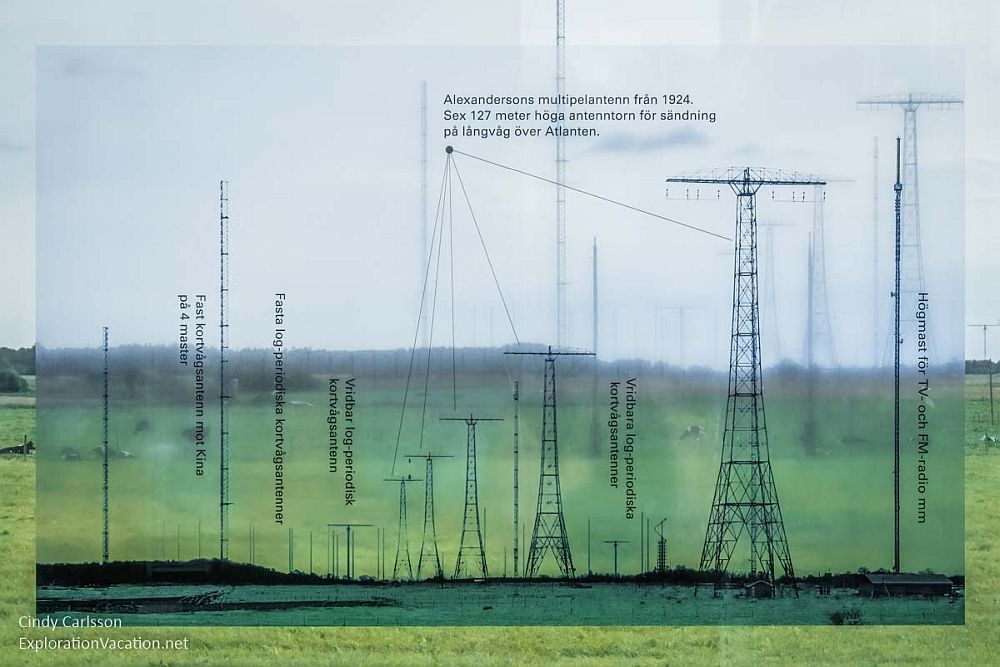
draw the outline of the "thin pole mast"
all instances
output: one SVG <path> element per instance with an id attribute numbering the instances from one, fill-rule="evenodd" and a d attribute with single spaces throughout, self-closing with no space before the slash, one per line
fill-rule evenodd
<path id="1" fill-rule="evenodd" d="M 969 324 L 968 326 L 974 328 L 982 327 L 983 341 L 983 359 L 987 366 L 989 382 L 990 425 L 995 424 L 994 389 L 993 382 L 993 363 L 991 359 L 988 355 L 987 342 L 987 328 L 1000 327 L 1000 323 L 991 324 L 985 323 L 983 324 Z"/>
<path id="2" fill-rule="evenodd" d="M 557 184 L 556 199 L 557 247 L 557 344 L 561 347 L 566 346 L 566 282 L 566 243 L 565 210 L 565 138 L 560 133 L 556 138 L 556 178 Z M 556 111 L 557 115 L 564 111 L 562 99 L 565 93 L 565 0 L 556 0 L 556 90 L 557 98 Z"/>
<path id="3" fill-rule="evenodd" d="M 873 207 L 872 211 L 873 219 L 873 309 L 872 314 L 873 338 L 872 342 L 873 366 L 877 368 L 881 365 L 879 339 L 881 333 L 879 311 L 879 228 L 879 142 L 876 135 L 873 139 Z"/>
<path id="4" fill-rule="evenodd" d="M 227 309 L 229 290 L 228 282 L 229 276 L 229 212 L 228 181 L 220 180 L 220 294 L 219 315 L 220 345 L 220 381 L 219 388 L 220 424 L 220 560 L 224 561 L 228 560 L 228 509 L 230 504 L 229 497 L 229 459 L 227 421 L 228 405 L 227 385 L 228 315 Z"/>
<path id="5" fill-rule="evenodd" d="M 600 426 L 600 418 L 598 412 L 598 380 L 599 366 L 597 361 L 599 333 L 598 264 L 598 249 L 595 236 L 593 240 L 592 265 L 592 351 L 595 356 L 591 378 L 592 405 L 591 412 L 591 445 L 593 453 L 598 454 L 601 449 Z"/>
<path id="6" fill-rule="evenodd" d="M 427 81 L 420 81 L 420 94 L 421 114 L 420 119 L 421 141 L 420 148 L 421 186 L 420 192 L 421 214 L 420 220 L 421 228 L 420 236 L 421 240 L 421 254 L 418 266 L 419 271 L 418 275 L 423 275 L 425 263 L 428 262 L 428 239 L 427 235 L 428 211 L 428 161 L 427 108 Z M 429 345 L 427 325 L 427 314 L 421 311 L 420 329 L 423 333 L 425 345 Z"/>
<path id="7" fill-rule="evenodd" d="M 591 555 L 591 520 L 592 519 L 588 518 L 587 527 L 588 525 L 587 540 L 587 553 L 588 571 L 588 575 L 592 574 Z"/>
<path id="8" fill-rule="evenodd" d="M 900 137 L 896 138 L 896 180 L 894 185 L 895 199 L 895 271 L 893 296 L 894 300 L 894 453 L 893 475 L 894 495 L 894 573 L 900 573 L 900 394 L 900 293 L 901 281 L 900 272 L 901 250 L 901 201 L 903 185 L 900 179 Z"/>
<path id="9" fill-rule="evenodd" d="M 519 561 L 519 459 L 519 382 L 515 380 L 513 394 L 514 410 L 513 473 L 513 515 L 514 531 L 513 554 L 513 570 L 515 577 L 519 575 L 518 565 Z"/>
<path id="10" fill-rule="evenodd" d="M 103 432 L 102 442 L 103 464 L 103 525 L 102 548 L 102 563 L 109 563 L 109 362 L 108 327 L 104 326 L 103 331 L 103 380 L 102 403 L 103 409 L 102 426 Z"/>
<path id="11" fill-rule="evenodd" d="M 593 240 L 592 263 L 592 350 L 596 356 L 598 353 L 598 338 L 599 334 L 598 321 L 598 250 L 596 242 L 596 236 Z"/>

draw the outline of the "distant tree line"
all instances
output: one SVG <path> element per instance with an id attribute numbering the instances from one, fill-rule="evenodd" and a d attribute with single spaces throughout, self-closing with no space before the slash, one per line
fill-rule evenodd
<path id="1" fill-rule="evenodd" d="M 426 349 L 334 351 L 294 348 L 284 351 L 284 386 L 291 391 L 312 390 L 324 387 L 326 377 L 350 375 L 369 379 L 398 381 L 412 372 L 421 377 L 429 362 L 431 378 L 452 374 L 452 349 L 445 347 L 431 349 L 429 357 Z M 193 354 L 189 355 L 188 367 L 180 365 L 177 347 L 170 345 L 126 345 L 113 348 L 111 354 L 111 386 L 116 394 L 129 400 L 190 400 L 193 378 Z M 38 351 L 37 370 L 46 377 L 45 391 L 64 396 L 91 394 L 99 389 L 101 382 L 101 350 L 94 348 L 43 348 Z M 457 348 L 453 355 L 459 375 L 473 375 L 521 377 L 541 374 L 543 367 L 541 357 L 504 355 L 500 348 Z M 229 375 L 237 381 L 236 395 L 269 392 L 274 388 L 274 357 L 270 348 L 231 350 L 229 357 Z M 600 361 L 596 369 L 601 379 L 620 378 L 627 374 L 667 378 L 684 373 L 687 383 L 697 376 L 712 381 L 724 377 L 724 373 L 704 368 L 682 370 L 673 366 L 641 360 Z M 18 349 L 0 348 L 0 369 L 11 368 L 16 375 L 36 374 L 35 347 Z M 595 361 L 592 357 L 561 357 L 558 368 L 562 377 L 593 373 Z M 208 396 L 218 393 L 218 350 L 210 347 L 207 351 L 205 380 Z M 810 371 L 798 365 L 787 363 L 767 371 L 771 377 L 787 380 L 806 378 Z M 875 369 L 839 369 L 837 375 L 867 377 L 883 372 Z M 989 362 L 971 360 L 965 363 L 966 373 L 987 373 Z M 8 373 L 0 381 L 21 386 L 18 378 Z M 545 351 L 543 345 L 521 345 L 518 350 Z M 993 363 L 994 371 L 1000 371 L 1000 365 Z"/>
<path id="2" fill-rule="evenodd" d="M 15 348 L 0 347 L 0 367 L 11 368 L 21 375 L 36 375 L 35 356 L 35 346 L 28 348 Z"/>
<path id="3" fill-rule="evenodd" d="M 296 348 L 283 352 L 284 385 L 287 390 L 311 390 L 325 387 L 327 377 L 348 375 L 372 379 L 401 380 L 410 372 L 422 376 L 428 363 L 427 350 L 389 350 L 331 351 Z M 189 400 L 192 389 L 194 356 L 189 353 L 187 366 L 180 365 L 177 347 L 166 345 L 127 345 L 112 348 L 110 358 L 111 389 L 114 393 L 127 399 Z M 92 393 L 99 390 L 102 380 L 102 354 L 99 348 L 41 348 L 37 366 L 46 379 L 46 392 L 65 395 Z M 236 396 L 273 391 L 275 376 L 275 359 L 272 348 L 231 350 L 227 358 L 229 377 L 237 382 L 231 390 Z M 456 350 L 454 358 L 458 373 L 470 375 L 541 374 L 543 367 L 540 357 L 507 357 L 495 348 L 463 348 Z M 432 348 L 429 359 L 431 377 L 451 375 L 452 350 L 448 348 Z M 218 393 L 218 349 L 208 349 L 205 364 L 205 389 L 209 396 Z M 560 371 L 564 376 L 577 372 L 591 372 L 593 360 L 587 357 L 568 357 L 561 360 Z"/>
<path id="4" fill-rule="evenodd" d="M 23 392 L 28 390 L 28 383 L 17 371 L 10 367 L 0 365 L 0 392 L 15 393 Z"/>
<path id="5" fill-rule="evenodd" d="M 992 370 L 993 374 L 1000 372 L 1000 362 L 996 362 L 987 360 L 966 360 L 965 365 L 965 373 L 972 375 L 987 374 Z"/>
<path id="6" fill-rule="evenodd" d="M 28 383 L 21 375 L 35 375 L 35 349 L 33 345 L 31 348 L 0 348 L 0 392 L 12 393 L 25 392 L 29 387 Z"/>

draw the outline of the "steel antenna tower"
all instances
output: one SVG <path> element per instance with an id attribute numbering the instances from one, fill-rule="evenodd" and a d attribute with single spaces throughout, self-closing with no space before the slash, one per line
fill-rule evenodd
<path id="1" fill-rule="evenodd" d="M 661 574 L 667 572 L 667 542 L 665 534 L 665 524 L 668 518 L 664 517 L 661 521 L 654 526 L 654 531 L 658 537 L 657 544 L 657 559 L 656 572 Z"/>
<path id="2" fill-rule="evenodd" d="M 513 451 L 513 525 L 514 530 L 513 553 L 513 570 L 515 578 L 520 575 L 519 564 L 519 535 L 520 531 L 519 512 L 519 390 L 519 381 L 515 381 L 513 393 L 514 410 Z"/>
<path id="3" fill-rule="evenodd" d="M 219 316 L 220 343 L 219 386 L 220 424 L 220 559 L 224 561 L 228 560 L 228 513 L 230 504 L 229 495 L 229 452 L 228 443 L 229 437 L 227 421 L 228 413 L 228 375 L 227 371 L 229 276 L 229 210 L 228 181 L 220 180 L 220 293 Z"/>
<path id="4" fill-rule="evenodd" d="M 917 93 L 875 96 L 858 100 L 860 108 L 879 109 L 892 107 L 901 108 L 903 113 L 902 160 L 902 182 L 905 186 L 901 208 L 901 292 L 903 300 L 901 311 L 906 313 L 903 323 L 905 337 L 917 326 L 915 300 L 919 292 L 925 291 L 925 285 L 922 255 L 919 205 L 917 133 L 917 111 L 921 108 L 952 109 L 964 104 L 958 97 Z"/>
<path id="5" fill-rule="evenodd" d="M 808 314 L 810 337 L 806 342 L 807 348 L 807 365 L 812 373 L 819 360 L 836 367 L 836 356 L 829 311 L 825 263 L 825 254 L 824 211 L 825 193 L 822 185 L 813 185 L 813 222 L 811 236 L 808 284 L 810 309 Z"/>
<path id="6" fill-rule="evenodd" d="M 686 334 L 687 328 L 686 324 L 688 311 L 699 311 L 703 309 L 703 306 L 687 305 L 672 305 L 659 308 L 656 311 L 673 312 L 677 314 L 677 328 L 678 336 L 677 340 L 678 362 L 678 367 L 685 370 L 687 366 L 686 345 L 687 339 Z M 654 319 L 654 330 L 657 323 Z M 658 335 L 656 339 L 658 342 Z"/>
<path id="7" fill-rule="evenodd" d="M 409 454 L 407 458 L 425 458 L 425 480 L 424 515 L 421 546 L 416 573 L 417 580 L 421 580 L 425 558 L 432 560 L 433 572 L 433 577 L 437 579 L 443 579 L 443 573 L 436 536 L 436 528 L 434 504 L 433 477 L 433 460 L 437 458 L 453 458 L 453 455 L 435 455 L 430 453 L 422 454 Z"/>
<path id="8" fill-rule="evenodd" d="M 769 330 L 774 356 L 774 362 L 779 362 L 784 358 L 777 313 L 777 301 L 775 281 L 776 271 L 776 264 L 774 258 L 774 228 L 794 226 L 790 223 L 774 222 L 758 223 L 765 231 L 764 255 L 765 277 L 761 301 L 765 309 L 764 315 L 766 326 L 765 330 Z"/>
<path id="9" fill-rule="evenodd" d="M 970 324 L 969 327 L 982 328 L 983 340 L 983 358 L 986 362 L 988 366 L 989 384 L 990 421 L 991 425 L 995 423 L 994 402 L 993 377 L 993 364 L 987 353 L 987 328 L 1000 327 L 1000 323 L 992 324 Z"/>
<path id="10" fill-rule="evenodd" d="M 109 362 L 108 327 L 104 326 L 102 331 L 103 337 L 103 365 L 102 374 L 103 380 L 102 403 L 102 419 L 103 489 L 103 525 L 102 548 L 102 562 L 106 564 L 109 560 Z"/>
<path id="11" fill-rule="evenodd" d="M 716 574 L 715 591 L 719 591 L 738 542 L 745 532 L 749 539 L 750 569 L 775 586 L 775 558 L 795 587 L 794 572 L 770 460 L 763 396 L 759 334 L 756 199 L 760 186 L 824 185 L 825 181 L 812 175 L 758 168 L 730 168 L 694 172 L 667 179 L 672 182 L 728 185 L 737 196 L 732 318 L 728 398 L 719 471 L 699 569 Z"/>
<path id="12" fill-rule="evenodd" d="M 895 221 L 894 289 L 892 294 L 894 311 L 894 438 L 893 442 L 894 450 L 893 478 L 894 496 L 894 573 L 900 573 L 900 402 L 900 371 L 901 325 L 900 315 L 901 309 L 901 272 L 902 228 L 903 224 L 901 211 L 903 184 L 900 179 L 900 138 L 896 138 L 896 180 L 894 185 L 895 201 L 894 207 Z"/>
<path id="13" fill-rule="evenodd" d="M 399 580 L 401 574 L 400 569 L 405 566 L 406 580 L 413 580 L 413 572 L 408 545 L 406 484 L 410 482 L 419 482 L 424 480 L 409 477 L 387 477 L 382 481 L 399 482 L 400 486 L 398 531 L 397 538 L 397 549 L 394 562 L 393 575 L 393 580 Z"/>
<path id="14" fill-rule="evenodd" d="M 539 488 L 535 520 L 526 567 L 525 577 L 531 578 L 536 575 L 547 553 L 551 551 L 562 575 L 572 578 L 575 574 L 564 514 L 559 473 L 555 361 L 558 356 L 594 356 L 594 352 L 553 352 L 551 345 L 546 352 L 507 351 L 503 354 L 545 356 L 543 415 Z"/>
<path id="15" fill-rule="evenodd" d="M 439 418 L 443 421 L 459 421 L 467 423 L 467 444 L 465 504 L 459 550 L 457 555 L 454 578 L 461 578 L 471 573 L 469 559 L 477 560 L 482 578 L 488 578 L 488 570 L 484 542 L 480 524 L 479 511 L 476 454 L 476 424 L 481 421 L 497 422 L 504 420 L 496 418 L 477 417 L 471 414 L 466 418 Z"/>
<path id="16" fill-rule="evenodd" d="M 566 292 L 567 279 L 566 272 L 566 235 L 565 212 L 565 139 L 560 133 L 556 138 L 556 190 L 557 282 L 557 341 L 559 346 L 565 346 L 567 333 Z M 565 91 L 565 0 L 556 0 L 556 91 L 557 99 L 556 110 L 557 116 L 564 111 L 563 98 Z"/>

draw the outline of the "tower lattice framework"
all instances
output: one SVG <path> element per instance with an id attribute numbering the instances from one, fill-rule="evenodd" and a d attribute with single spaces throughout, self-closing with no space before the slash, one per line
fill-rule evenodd
<path id="1" fill-rule="evenodd" d="M 555 361 L 558 356 L 583 355 L 592 357 L 594 353 L 576 352 L 554 352 L 551 348 L 546 352 L 507 352 L 507 354 L 523 354 L 544 356 L 544 390 L 539 487 L 535 521 L 526 562 L 525 576 L 530 578 L 536 576 L 547 554 L 552 553 L 562 576 L 573 577 L 575 573 L 565 519 L 560 480 L 558 450 L 557 393 Z"/>
<path id="2" fill-rule="evenodd" d="M 919 188 L 917 112 L 921 108 L 953 109 L 963 104 L 962 100 L 956 97 L 918 93 L 907 93 L 899 95 L 876 96 L 860 100 L 858 105 L 867 108 L 897 107 L 903 110 L 902 161 L 902 179 L 903 189 L 901 207 L 900 252 L 900 291 L 902 319 L 901 326 L 903 340 L 909 340 L 917 331 L 916 306 L 918 295 L 926 290 L 921 243 L 921 225 L 919 205 Z M 887 338 L 884 355 L 887 359 L 891 352 L 892 341 Z M 928 328 L 929 335 L 934 333 Z"/>
<path id="3" fill-rule="evenodd" d="M 412 567 L 409 554 L 406 521 L 407 521 L 406 514 L 407 505 L 406 500 L 406 483 L 401 481 L 400 486 L 399 509 L 399 517 L 397 541 L 397 549 L 394 563 L 393 574 L 393 579 L 398 579 L 401 565 L 405 564 L 407 579 L 412 578 Z"/>
<path id="4" fill-rule="evenodd" d="M 761 185 L 825 185 L 818 177 L 774 170 L 746 168 L 702 171 L 666 180 L 672 182 L 728 184 L 737 196 L 737 201 L 728 395 L 720 465 L 700 562 L 701 571 L 716 573 L 716 591 L 720 588 L 740 540 L 746 534 L 749 548 L 748 571 L 754 575 L 776 585 L 775 566 L 780 565 L 784 575 L 794 581 L 794 572 L 770 459 L 764 407 L 759 322 L 756 196 Z"/>
<path id="5" fill-rule="evenodd" d="M 452 458 L 452 455 L 435 455 L 427 453 L 412 456 L 425 459 L 425 476 L 424 517 L 421 544 L 416 573 L 417 580 L 424 578 L 424 570 L 425 566 L 432 569 L 432 577 L 439 579 L 443 578 L 443 572 L 437 540 L 434 501 L 433 470 L 433 459 L 438 458 Z"/>
<path id="6" fill-rule="evenodd" d="M 818 363 L 836 367 L 836 353 L 830 315 L 825 264 L 825 232 L 824 215 L 825 195 L 823 186 L 816 184 L 813 188 L 813 220 L 811 236 L 808 284 L 809 322 L 807 329 L 808 338 L 806 342 L 808 368 L 812 371 Z"/>
<path id="7" fill-rule="evenodd" d="M 407 529 L 407 505 L 406 484 L 410 482 L 418 482 L 423 480 L 410 477 L 389 477 L 385 481 L 399 482 L 400 486 L 399 497 L 399 513 L 397 539 L 397 548 L 395 556 L 392 576 L 395 581 L 404 578 L 411 581 L 413 577 L 412 562 L 410 556 Z"/>
<path id="8" fill-rule="evenodd" d="M 464 421 L 467 425 L 467 445 L 465 491 L 465 499 L 462 528 L 458 553 L 456 559 L 454 578 L 468 578 L 474 575 L 473 567 L 478 567 L 481 578 L 488 578 L 488 569 L 480 520 L 478 496 L 478 482 L 476 452 L 476 424 L 481 421 L 503 421 L 499 418 L 490 418 L 476 417 L 470 414 L 468 418 L 441 418 L 445 421 Z"/>

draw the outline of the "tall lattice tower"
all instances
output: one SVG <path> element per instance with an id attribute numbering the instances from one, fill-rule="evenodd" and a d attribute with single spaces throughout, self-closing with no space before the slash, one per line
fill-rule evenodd
<path id="1" fill-rule="evenodd" d="M 921 231 L 919 205 L 917 131 L 917 111 L 922 108 L 952 109 L 962 105 L 962 100 L 956 97 L 918 93 L 909 93 L 897 95 L 875 96 L 859 100 L 858 105 L 863 108 L 899 107 L 903 110 L 902 171 L 903 196 L 901 213 L 900 268 L 900 287 L 903 339 L 908 341 L 915 333 L 917 324 L 915 316 L 918 292 L 926 291 L 921 244 Z M 888 357 L 891 340 L 887 340 L 886 351 Z"/>
<path id="2" fill-rule="evenodd" d="M 783 357 L 780 335 L 780 329 L 777 319 L 777 305 L 774 265 L 774 243 L 773 224 L 762 224 L 765 230 L 765 237 L 764 250 L 766 271 L 762 294 L 762 302 L 767 309 L 764 315 L 768 326 L 774 362 L 780 361 Z"/>
<path id="3" fill-rule="evenodd" d="M 228 376 L 227 368 L 228 338 L 229 266 L 229 209 L 228 182 L 222 179 L 219 184 L 220 200 L 220 277 L 219 288 L 220 292 L 219 317 L 220 344 L 219 383 L 220 424 L 220 495 L 219 499 L 220 519 L 220 559 L 224 561 L 228 560 L 228 535 L 229 487 Z"/>
<path id="4" fill-rule="evenodd" d="M 723 170 L 706 170 L 670 178 L 666 182 L 728 184 L 737 196 L 732 318 L 728 396 L 720 465 L 699 569 L 717 574 L 715 582 L 716 592 L 720 589 L 739 540 L 745 533 L 749 539 L 749 571 L 775 585 L 775 559 L 779 562 L 786 577 L 795 578 L 770 459 L 763 396 L 760 351 L 758 299 L 757 216 L 757 192 L 762 185 L 824 185 L 825 181 L 813 176 L 767 169 L 732 168 Z"/>
<path id="5" fill-rule="evenodd" d="M 774 259 L 774 228 L 792 226 L 791 223 L 779 222 L 767 222 L 757 225 L 764 229 L 764 247 L 763 280 L 761 300 L 766 335 L 762 336 L 762 350 L 773 354 L 771 363 L 780 362 L 784 357 L 777 311 L 776 266 Z"/>
<path id="6" fill-rule="evenodd" d="M 484 541 L 480 523 L 476 453 L 476 424 L 481 421 L 502 421 L 502 419 L 478 417 L 471 414 L 466 418 L 440 418 L 444 421 L 461 421 L 467 423 L 467 444 L 465 502 L 461 535 L 454 574 L 454 578 L 470 578 L 473 572 L 470 560 L 475 562 L 482 577 L 487 579 L 488 571 Z"/>
<path id="7" fill-rule="evenodd" d="M 825 252 L 824 213 L 825 193 L 822 185 L 815 185 L 813 189 L 813 222 L 811 236 L 808 283 L 809 295 L 808 300 L 809 304 L 806 347 L 807 365 L 812 372 L 818 364 L 836 367 L 836 356 L 829 309 L 825 263 Z"/>
<path id="8" fill-rule="evenodd" d="M 443 579 L 443 571 L 437 542 L 434 503 L 433 476 L 433 460 L 437 458 L 454 458 L 450 455 L 436 455 L 427 453 L 408 455 L 412 458 L 425 458 L 425 487 L 423 527 L 421 544 L 416 573 L 416 578 L 419 580 L 423 578 L 425 564 L 433 570 L 432 578 Z"/>
<path id="9" fill-rule="evenodd" d="M 397 541 L 397 547 L 393 570 L 393 580 L 399 580 L 404 572 L 407 580 L 413 580 L 413 570 L 409 551 L 407 529 L 407 507 L 406 484 L 410 482 L 418 482 L 422 480 L 410 477 L 388 477 L 383 481 L 399 482 L 400 487 L 399 496 L 399 511 Z"/>
<path id="10" fill-rule="evenodd" d="M 505 354 L 544 356 L 544 394 L 539 488 L 535 520 L 525 570 L 525 577 L 536 576 L 546 555 L 552 553 L 562 576 L 573 577 L 575 573 L 564 514 L 559 473 L 556 380 L 555 361 L 558 356 L 593 356 L 593 352 L 554 352 L 550 346 L 547 352 L 505 352 Z"/>

